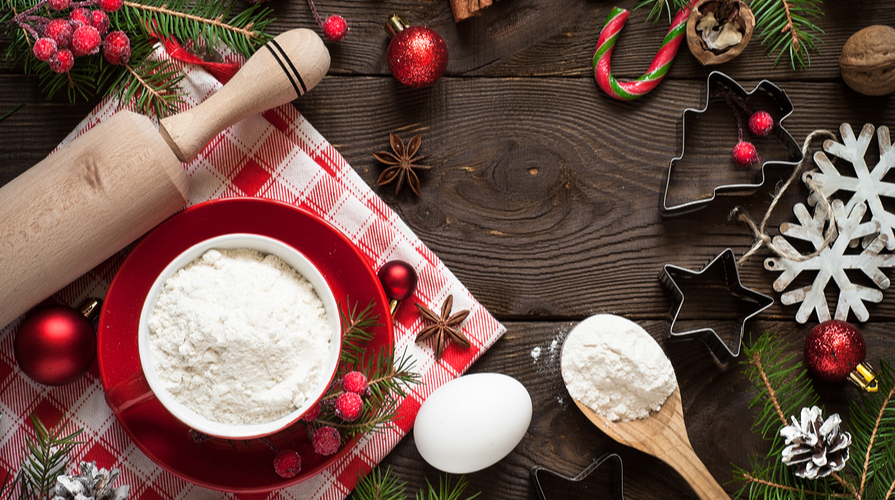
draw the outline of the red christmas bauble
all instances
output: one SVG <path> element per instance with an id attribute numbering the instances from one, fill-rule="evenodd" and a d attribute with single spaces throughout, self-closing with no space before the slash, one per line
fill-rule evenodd
<path id="1" fill-rule="evenodd" d="M 377 274 L 387 296 L 392 299 L 400 301 L 410 297 L 416 289 L 418 277 L 415 271 L 411 265 L 403 261 L 395 260 L 386 263 L 382 266 Z"/>
<path id="2" fill-rule="evenodd" d="M 402 83 L 411 87 L 425 87 L 437 81 L 443 75 L 448 63 L 448 53 L 446 44 L 440 35 L 432 29 L 422 26 L 407 26 L 403 20 L 394 18 L 389 20 L 389 28 L 394 34 L 387 50 L 387 59 L 391 73 Z"/>
<path id="3" fill-rule="evenodd" d="M 56 386 L 70 383 L 82 376 L 92 364 L 96 354 L 96 337 L 91 323 L 84 314 L 70 307 L 55 305 L 37 309 L 22 321 L 18 329 L 14 342 L 14 351 L 15 357 L 22 371 L 36 382 L 47 385 Z"/>
<path id="4" fill-rule="evenodd" d="M 838 382 L 847 379 L 849 375 L 866 357 L 866 346 L 862 335 L 854 326 L 847 322 L 839 320 L 829 320 L 814 327 L 806 338 L 804 350 L 805 361 L 810 371 L 819 378 L 833 382 Z"/>

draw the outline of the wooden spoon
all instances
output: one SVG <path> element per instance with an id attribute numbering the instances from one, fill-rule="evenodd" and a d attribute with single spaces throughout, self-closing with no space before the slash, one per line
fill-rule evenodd
<path id="1" fill-rule="evenodd" d="M 620 443 L 659 458 L 680 473 L 701 500 L 730 499 L 728 495 L 715 480 L 698 457 L 690 444 L 683 417 L 680 390 L 677 386 L 658 412 L 651 412 L 647 418 L 623 422 L 614 422 L 607 418 L 599 415 L 578 400 L 573 400 L 586 417 L 608 436 Z"/>

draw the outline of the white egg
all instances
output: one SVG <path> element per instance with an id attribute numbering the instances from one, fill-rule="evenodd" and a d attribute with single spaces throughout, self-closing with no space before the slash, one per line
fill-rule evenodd
<path id="1" fill-rule="evenodd" d="M 531 421 L 532 411 L 531 397 L 523 385 L 514 378 L 499 373 L 480 373 L 463 376 L 446 383 L 434 391 L 421 406 L 416 419 L 414 429 L 414 440 L 421 455 L 432 466 L 445 472 L 460 474 L 478 471 L 494 464 L 511 452 L 524 436 Z"/>

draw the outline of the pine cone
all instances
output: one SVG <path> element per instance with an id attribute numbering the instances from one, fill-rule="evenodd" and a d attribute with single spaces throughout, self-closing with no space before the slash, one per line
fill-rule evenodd
<path id="1" fill-rule="evenodd" d="M 119 473 L 119 469 L 113 469 L 109 471 L 105 469 L 97 469 L 95 462 L 81 462 L 80 467 L 81 474 L 72 476 L 62 475 L 57 477 L 53 500 L 125 500 L 129 493 L 129 485 L 124 485 L 112 490 L 112 485 Z"/>
<path id="2" fill-rule="evenodd" d="M 842 469 L 849 457 L 849 447 L 851 443 L 851 435 L 847 432 L 840 433 L 839 426 L 841 420 L 838 413 L 832 415 L 824 422 L 820 408 L 815 406 L 810 409 L 804 407 L 801 411 L 801 424 L 796 420 L 795 416 L 791 417 L 793 424 L 780 429 L 780 435 L 785 438 L 786 447 L 782 453 L 782 463 L 796 467 L 795 475 L 802 478 L 814 479 L 827 476 L 831 473 Z"/>

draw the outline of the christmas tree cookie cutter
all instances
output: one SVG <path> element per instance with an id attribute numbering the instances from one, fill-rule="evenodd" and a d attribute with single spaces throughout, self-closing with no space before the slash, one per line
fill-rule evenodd
<path id="1" fill-rule="evenodd" d="M 623 489 L 623 463 L 621 457 L 615 453 L 607 453 L 598 458 L 573 478 L 540 466 L 533 466 L 530 473 L 540 500 L 552 500 L 547 497 L 541 476 L 545 476 L 555 480 L 560 480 L 564 482 L 581 483 L 593 472 L 605 463 L 609 462 L 610 484 L 609 500 L 624 500 Z M 595 491 L 588 491 L 587 497 L 600 498 L 606 498 Z M 565 499 L 568 495 L 568 486 L 562 490 Z"/>
<path id="2" fill-rule="evenodd" d="M 706 103 L 702 110 L 687 108 L 682 115 L 682 146 L 680 155 L 671 160 L 664 179 L 665 189 L 659 204 L 660 215 L 667 217 L 679 215 L 702 209 L 719 195 L 730 194 L 751 194 L 765 183 L 765 171 L 766 167 L 783 166 L 790 171 L 803 160 L 803 154 L 798 144 L 783 126 L 783 122 L 794 110 L 792 103 L 785 92 L 774 84 L 766 80 L 760 81 L 753 90 L 748 92 L 734 80 L 721 72 L 715 71 L 708 75 L 706 86 Z M 771 132 L 780 142 L 791 157 L 790 161 L 773 160 L 762 162 L 756 172 L 754 181 L 720 185 L 714 187 L 710 195 L 698 199 L 681 202 L 672 201 L 669 194 L 671 190 L 677 164 L 685 158 L 686 150 L 688 120 L 695 120 L 698 116 L 708 112 L 711 104 L 713 89 L 726 88 L 736 96 L 745 101 L 754 94 L 765 94 L 777 105 L 778 122 Z"/>
<path id="3" fill-rule="evenodd" d="M 743 286 L 739 278 L 735 255 L 731 249 L 727 248 L 714 258 L 701 271 L 694 271 L 667 263 L 659 277 L 660 282 L 668 289 L 672 296 L 671 320 L 669 328 L 669 338 L 698 338 L 706 344 L 720 364 L 725 364 L 739 355 L 746 322 L 772 305 L 775 301 L 771 297 Z M 712 321 L 719 327 L 705 326 L 678 330 L 678 321 L 690 324 L 698 323 L 703 324 L 708 323 L 706 312 L 716 315 L 733 316 L 733 320 Z M 700 319 L 690 320 L 689 316 L 698 316 Z"/>

